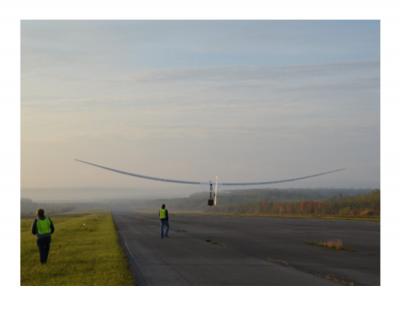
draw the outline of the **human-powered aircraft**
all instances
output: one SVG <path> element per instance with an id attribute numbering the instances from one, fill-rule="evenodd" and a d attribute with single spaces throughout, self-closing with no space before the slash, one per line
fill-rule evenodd
<path id="1" fill-rule="evenodd" d="M 344 168 L 321 172 L 305 176 L 283 179 L 279 180 L 265 181 L 243 182 L 218 182 L 218 177 L 215 177 L 215 181 L 203 181 L 181 180 L 164 178 L 144 175 L 125 171 L 113 168 L 82 160 L 78 159 L 74 159 L 77 161 L 86 164 L 113 172 L 129 176 L 151 180 L 156 181 L 190 185 L 209 185 L 209 193 L 208 206 L 215 206 L 217 203 L 217 197 L 218 185 L 223 186 L 254 186 L 274 184 L 292 182 L 325 175 L 338 172 L 344 170 Z"/>

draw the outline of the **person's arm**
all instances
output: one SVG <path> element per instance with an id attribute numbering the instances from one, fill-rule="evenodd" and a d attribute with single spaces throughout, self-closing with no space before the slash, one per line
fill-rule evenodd
<path id="1" fill-rule="evenodd" d="M 166 212 L 166 219 L 169 220 L 168 211 L 167 209 Z"/>
<path id="2" fill-rule="evenodd" d="M 37 234 L 37 226 L 36 222 L 37 224 L 37 219 L 34 219 L 32 226 L 32 234 L 35 235 Z"/>
<path id="3" fill-rule="evenodd" d="M 51 234 L 53 234 L 55 230 L 54 225 L 51 219 L 49 217 L 50 223 Z"/>

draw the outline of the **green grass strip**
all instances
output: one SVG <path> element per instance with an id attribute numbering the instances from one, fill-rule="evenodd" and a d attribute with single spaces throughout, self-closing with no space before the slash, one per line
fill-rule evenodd
<path id="1" fill-rule="evenodd" d="M 31 234 L 32 219 L 21 219 L 21 285 L 33 286 L 40 285 L 133 285 L 134 281 L 128 266 L 127 260 L 118 242 L 118 238 L 111 214 L 107 213 L 88 214 L 63 216 L 55 216 L 51 218 L 55 226 L 55 232 L 52 237 L 51 248 L 47 265 L 41 265 L 39 261 L 39 255 L 36 243 L 36 237 Z"/>

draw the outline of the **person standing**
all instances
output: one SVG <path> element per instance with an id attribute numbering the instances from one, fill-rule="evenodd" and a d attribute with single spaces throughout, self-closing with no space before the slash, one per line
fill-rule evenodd
<path id="1" fill-rule="evenodd" d="M 40 259 L 40 263 L 43 264 L 47 263 L 50 247 L 51 240 L 51 236 L 54 232 L 54 225 L 50 218 L 45 216 L 45 211 L 42 209 L 37 209 L 37 216 L 34 220 L 32 226 L 32 234 L 37 236 L 37 244 L 39 251 Z"/>
<path id="2" fill-rule="evenodd" d="M 161 238 L 164 238 L 164 236 L 168 238 L 169 226 L 169 222 L 168 211 L 166 208 L 165 204 L 163 204 L 160 209 L 159 214 L 161 226 Z"/>

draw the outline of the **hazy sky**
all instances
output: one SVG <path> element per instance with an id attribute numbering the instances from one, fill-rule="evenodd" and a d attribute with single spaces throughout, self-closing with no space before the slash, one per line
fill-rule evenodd
<path id="1" fill-rule="evenodd" d="M 207 180 L 216 175 L 223 181 L 271 180 L 343 167 L 347 168 L 346 172 L 277 187 L 379 187 L 379 117 L 379 82 L 380 78 L 379 23 L 375 21 L 325 21 L 321 22 L 291 21 L 23 21 L 21 25 L 22 77 L 22 187 L 101 187 L 164 188 L 161 184 L 115 174 L 76 163 L 73 159 L 78 158 L 134 172 L 165 177 Z"/>

